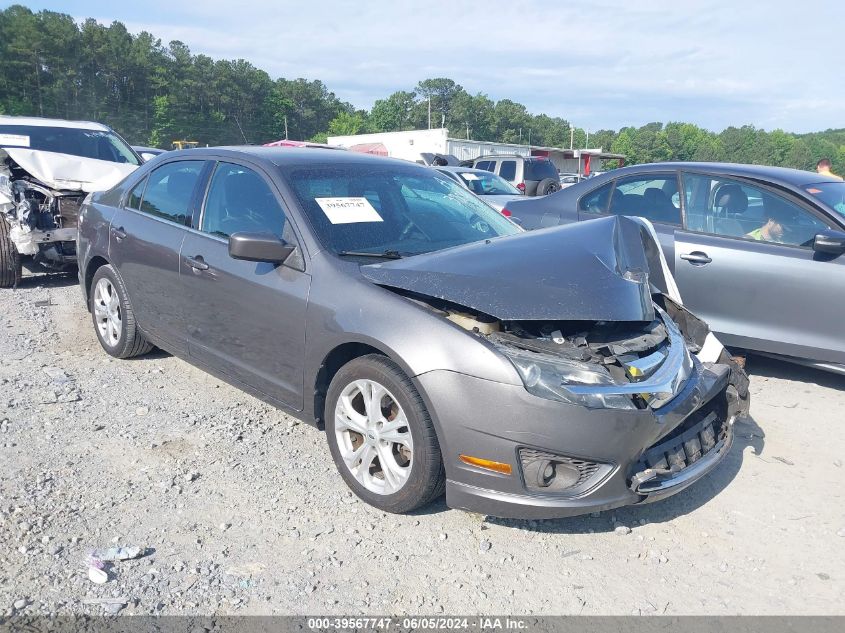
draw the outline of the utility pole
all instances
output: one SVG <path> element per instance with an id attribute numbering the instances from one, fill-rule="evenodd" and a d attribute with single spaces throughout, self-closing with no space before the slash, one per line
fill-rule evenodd
<path id="1" fill-rule="evenodd" d="M 528 132 L 528 144 L 530 147 L 531 143 L 531 131 L 529 127 Z"/>
<path id="2" fill-rule="evenodd" d="M 284 120 L 285 136 L 285 140 L 288 140 L 288 126 L 287 117 L 288 116 L 284 115 Z"/>
<path id="3" fill-rule="evenodd" d="M 585 143 L 585 149 L 588 149 L 589 147 L 589 130 L 587 129 L 585 129 L 586 138 Z"/>
<path id="4" fill-rule="evenodd" d="M 574 129 L 572 126 L 570 129 L 570 149 L 571 151 L 574 147 Z"/>
<path id="5" fill-rule="evenodd" d="M 470 136 L 470 130 L 468 122 L 466 124 L 466 139 L 469 140 Z"/>
<path id="6" fill-rule="evenodd" d="M 431 97 L 429 94 L 428 101 L 428 128 L 430 131 L 431 127 Z"/>

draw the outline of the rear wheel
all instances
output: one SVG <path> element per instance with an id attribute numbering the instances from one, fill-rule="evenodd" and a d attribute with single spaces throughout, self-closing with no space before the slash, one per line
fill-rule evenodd
<path id="1" fill-rule="evenodd" d="M 0 213 L 0 288 L 7 288 L 14 287 L 20 282 L 22 271 L 20 256 L 15 246 L 10 237 L 10 226 L 8 221 L 4 214 Z"/>
<path id="2" fill-rule="evenodd" d="M 153 347 L 137 328 L 130 300 L 121 279 L 110 265 L 105 265 L 97 269 L 92 281 L 90 295 L 91 311 L 96 334 L 101 345 L 108 354 L 117 358 L 126 359 L 149 352 Z"/>
<path id="3" fill-rule="evenodd" d="M 560 184 L 559 179 L 548 178 L 543 180 L 538 184 L 537 191 L 537 195 L 547 195 L 555 192 L 560 190 Z"/>
<path id="4" fill-rule="evenodd" d="M 409 512 L 426 504 L 442 494 L 445 486 L 445 475 L 439 446 L 433 425 L 421 397 L 410 380 L 395 363 L 381 355 L 368 355 L 353 360 L 341 368 L 332 380 L 326 399 L 326 433 L 332 456 L 341 475 L 355 494 L 368 503 L 382 510 L 397 513 Z"/>

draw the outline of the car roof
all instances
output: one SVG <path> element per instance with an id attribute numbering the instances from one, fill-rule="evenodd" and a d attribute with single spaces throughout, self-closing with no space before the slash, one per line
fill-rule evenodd
<path id="1" fill-rule="evenodd" d="M 87 121 L 75 121 L 60 119 L 53 119 L 37 117 L 20 117 L 16 116 L 0 115 L 0 125 L 16 125 L 36 127 L 56 127 L 102 131 L 112 131 L 109 127 L 99 123 Z"/>
<path id="2" fill-rule="evenodd" d="M 168 157 L 189 157 L 193 158 L 229 156 L 233 158 L 243 157 L 279 167 L 293 167 L 307 165 L 365 165 L 374 167 L 391 167 L 410 169 L 418 169 L 427 174 L 430 168 L 408 161 L 360 153 L 321 148 L 272 147 L 256 146 L 220 146 L 218 147 L 207 147 L 167 152 Z"/>
<path id="3" fill-rule="evenodd" d="M 629 166 L 604 172 L 602 175 L 611 179 L 630 174 L 671 170 L 701 171 L 725 175 L 768 180 L 794 186 L 801 186 L 824 182 L 841 182 L 833 178 L 820 175 L 814 172 L 788 168 L 736 163 L 706 162 L 665 162 L 663 163 L 651 163 Z"/>

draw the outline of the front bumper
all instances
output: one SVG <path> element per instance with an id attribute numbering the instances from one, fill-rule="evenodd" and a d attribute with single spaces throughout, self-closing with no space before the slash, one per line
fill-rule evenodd
<path id="1" fill-rule="evenodd" d="M 681 491 L 716 467 L 729 452 L 733 436 L 733 419 L 747 411 L 747 400 L 738 396 L 730 365 L 718 363 L 703 365 L 696 360 L 694 371 L 680 393 L 658 410 L 587 409 L 532 396 L 521 386 L 500 384 L 448 371 L 434 371 L 416 377 L 436 426 L 447 473 L 446 502 L 451 507 L 507 518 L 546 518 L 565 517 L 661 499 Z M 602 465 L 592 480 L 567 492 L 539 492 L 527 485 L 519 450 L 542 451 Z M 673 451 L 696 436 L 707 426 L 716 430 L 713 443 L 698 443 L 700 454 L 693 454 L 683 464 L 676 458 L 671 465 L 658 462 L 660 448 L 671 451 L 663 454 L 671 460 Z M 493 472 L 461 462 L 461 453 L 512 465 L 511 476 Z"/>

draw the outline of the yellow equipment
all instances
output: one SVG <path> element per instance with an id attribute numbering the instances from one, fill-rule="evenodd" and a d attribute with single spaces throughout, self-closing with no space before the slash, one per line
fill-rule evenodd
<path id="1" fill-rule="evenodd" d="M 199 146 L 199 141 L 175 140 L 171 143 L 171 149 L 174 150 L 193 149 Z"/>

